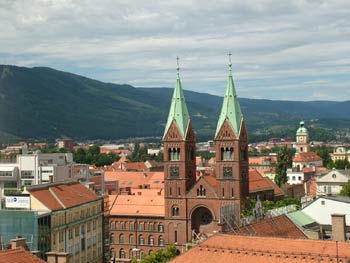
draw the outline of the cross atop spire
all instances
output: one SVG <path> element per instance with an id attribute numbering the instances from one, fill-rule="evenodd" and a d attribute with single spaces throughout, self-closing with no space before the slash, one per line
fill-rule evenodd
<path id="1" fill-rule="evenodd" d="M 180 71 L 179 62 L 179 57 L 178 56 L 176 57 L 177 63 L 177 69 L 176 67 L 177 71 L 177 77 L 179 80 L 179 69 Z"/>
<path id="2" fill-rule="evenodd" d="M 230 51 L 228 55 L 229 57 L 229 74 L 232 75 L 232 63 L 231 58 L 232 54 Z"/>

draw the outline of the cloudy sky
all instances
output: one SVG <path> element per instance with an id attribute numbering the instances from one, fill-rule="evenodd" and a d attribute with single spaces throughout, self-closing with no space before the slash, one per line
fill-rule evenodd
<path id="1" fill-rule="evenodd" d="M 0 0 L 0 64 L 13 64 L 23 66 L 47 66 L 108 82 L 129 84 L 142 87 L 172 87 L 175 80 L 176 56 L 180 56 L 181 78 L 185 89 L 220 95 L 224 93 L 227 75 L 228 53 L 232 52 L 233 71 L 237 92 L 240 97 L 292 100 L 350 100 L 350 0 L 344 0 L 254 0 L 225 1 L 167 0 L 154 1 L 106 0 Z"/>

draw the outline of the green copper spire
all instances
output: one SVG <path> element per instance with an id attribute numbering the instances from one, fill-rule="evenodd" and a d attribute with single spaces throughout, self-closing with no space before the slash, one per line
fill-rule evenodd
<path id="1" fill-rule="evenodd" d="M 232 72 L 231 53 L 229 53 L 229 74 L 226 91 L 223 102 L 215 135 L 215 139 L 216 138 L 223 124 L 226 119 L 228 120 L 236 135 L 238 136 L 240 132 L 240 128 L 243 117 L 240 106 L 235 89 L 233 81 Z"/>
<path id="2" fill-rule="evenodd" d="M 179 74 L 179 59 L 177 56 L 177 78 L 174 90 L 170 108 L 168 117 L 165 129 L 164 136 L 165 137 L 171 124 L 174 119 L 183 137 L 184 138 L 185 138 L 187 129 L 189 122 L 190 119 L 184 96 L 182 87 Z"/>

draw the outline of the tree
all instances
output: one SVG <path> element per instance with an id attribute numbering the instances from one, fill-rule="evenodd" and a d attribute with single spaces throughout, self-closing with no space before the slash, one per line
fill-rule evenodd
<path id="1" fill-rule="evenodd" d="M 176 246 L 174 245 L 170 245 L 164 250 L 158 250 L 153 252 L 140 261 L 138 261 L 135 259 L 132 260 L 132 263 L 138 263 L 136 262 L 143 263 L 165 263 L 169 261 L 174 258 L 177 254 Z"/>
<path id="2" fill-rule="evenodd" d="M 350 179 L 348 182 L 343 185 L 341 190 L 340 193 L 341 196 L 346 196 L 350 197 Z"/>
<path id="3" fill-rule="evenodd" d="M 328 164 L 332 162 L 332 160 L 330 156 L 330 154 L 332 151 L 332 149 L 327 147 L 324 145 L 320 146 L 322 147 L 317 146 L 319 147 L 314 148 L 315 152 L 323 159 L 323 164 L 326 168 L 328 165 Z"/>
<path id="4" fill-rule="evenodd" d="M 328 166 L 329 169 L 334 169 L 332 168 L 342 170 L 349 168 L 350 168 L 350 164 L 348 160 L 346 159 L 342 160 L 337 160 L 334 162 L 329 163 Z"/>
<path id="5" fill-rule="evenodd" d="M 280 186 L 285 183 L 287 182 L 287 168 L 291 168 L 292 166 L 293 153 L 293 149 L 289 148 L 285 145 L 284 147 L 280 149 L 277 155 L 276 172 L 275 181 L 278 186 Z"/>

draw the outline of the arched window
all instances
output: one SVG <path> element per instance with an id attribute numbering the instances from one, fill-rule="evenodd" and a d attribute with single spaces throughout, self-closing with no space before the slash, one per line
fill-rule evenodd
<path id="1" fill-rule="evenodd" d="M 164 246 L 164 241 L 163 236 L 159 236 L 158 241 L 158 245 L 160 246 Z"/>
<path id="2" fill-rule="evenodd" d="M 140 253 L 140 259 L 143 259 L 144 258 L 144 254 L 145 254 L 143 250 L 141 250 Z"/>
<path id="3" fill-rule="evenodd" d="M 132 233 L 129 237 L 129 244 L 134 244 L 134 237 Z"/>
<path id="4" fill-rule="evenodd" d="M 139 235 L 139 240 L 138 241 L 140 242 L 137 242 L 141 245 L 144 245 L 144 239 L 143 235 Z"/>
<path id="5" fill-rule="evenodd" d="M 149 250 L 149 255 L 154 251 L 150 250 Z"/>
<path id="6" fill-rule="evenodd" d="M 124 259 L 125 259 L 125 252 L 123 248 L 121 250 L 120 248 L 119 257 L 119 258 Z"/>
<path id="7" fill-rule="evenodd" d="M 151 246 L 154 246 L 154 237 L 151 235 L 150 235 L 148 240 L 148 244 Z"/>
<path id="8" fill-rule="evenodd" d="M 142 221 L 140 224 L 139 222 L 139 228 L 138 226 L 139 231 L 144 231 L 144 224 Z"/>
<path id="9" fill-rule="evenodd" d="M 121 222 L 120 225 L 120 230 L 125 230 L 125 222 Z"/>
<path id="10" fill-rule="evenodd" d="M 134 229 L 134 222 L 130 222 L 129 228 L 132 232 Z"/>
<path id="11" fill-rule="evenodd" d="M 172 207 L 172 216 L 175 217 L 179 216 L 179 208 L 177 207 Z"/>
<path id="12" fill-rule="evenodd" d="M 120 234 L 119 239 L 119 244 L 124 244 L 125 243 L 124 234 Z"/>
<path id="13" fill-rule="evenodd" d="M 197 196 L 204 197 L 206 196 L 206 190 L 201 184 L 200 186 L 197 190 Z"/>
<path id="14" fill-rule="evenodd" d="M 162 224 L 158 224 L 158 232 L 164 232 L 164 226 Z"/>
<path id="15" fill-rule="evenodd" d="M 169 148 L 168 152 L 169 156 L 169 160 L 172 161 L 179 161 L 180 159 L 180 148 Z"/>
<path id="16" fill-rule="evenodd" d="M 115 244 L 115 239 L 114 234 L 111 234 L 110 236 L 110 240 L 111 244 Z"/>
<path id="17" fill-rule="evenodd" d="M 111 253 L 111 258 L 114 259 L 115 257 L 115 252 L 112 248 Z"/>
<path id="18" fill-rule="evenodd" d="M 234 159 L 234 150 L 231 146 L 231 148 L 225 147 L 226 148 L 221 148 L 221 160 L 224 161 L 233 161 Z"/>
<path id="19" fill-rule="evenodd" d="M 110 223 L 110 228 L 111 230 L 115 230 L 115 222 L 114 221 Z"/>

